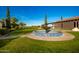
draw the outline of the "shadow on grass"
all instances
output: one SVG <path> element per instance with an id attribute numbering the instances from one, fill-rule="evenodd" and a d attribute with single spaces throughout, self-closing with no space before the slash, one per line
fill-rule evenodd
<path id="1" fill-rule="evenodd" d="M 8 44 L 13 40 L 17 38 L 12 38 L 10 39 L 6 39 L 0 40 L 0 48 L 1 48 Z M 0 53 L 9 53 L 11 51 L 7 50 L 4 50 L 0 49 Z"/>
<path id="2" fill-rule="evenodd" d="M 14 39 L 15 39 L 17 38 L 13 38 L 11 39 L 6 39 L 0 40 L 0 48 L 4 46 L 10 42 Z"/>

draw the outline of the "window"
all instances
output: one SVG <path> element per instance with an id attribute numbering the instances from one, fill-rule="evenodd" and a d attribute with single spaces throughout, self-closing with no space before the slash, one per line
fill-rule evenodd
<path id="1" fill-rule="evenodd" d="M 78 26 L 78 20 L 77 22 L 77 28 Z"/>
<path id="2" fill-rule="evenodd" d="M 74 22 L 74 27 L 76 27 L 76 22 Z"/>

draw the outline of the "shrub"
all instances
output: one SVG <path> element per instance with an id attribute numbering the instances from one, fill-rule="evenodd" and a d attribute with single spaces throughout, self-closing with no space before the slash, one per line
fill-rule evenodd
<path id="1" fill-rule="evenodd" d="M 9 30 L 4 29 L 0 29 L 0 34 L 3 35 L 9 33 Z"/>

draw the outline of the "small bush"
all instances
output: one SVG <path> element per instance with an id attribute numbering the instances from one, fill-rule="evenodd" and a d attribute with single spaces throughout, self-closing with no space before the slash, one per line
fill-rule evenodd
<path id="1" fill-rule="evenodd" d="M 0 29 L 0 34 L 3 35 L 9 33 L 9 30 L 4 29 Z"/>

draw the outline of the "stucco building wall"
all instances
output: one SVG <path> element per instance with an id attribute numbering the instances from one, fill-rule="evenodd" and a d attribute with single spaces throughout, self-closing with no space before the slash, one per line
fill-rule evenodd
<path id="1" fill-rule="evenodd" d="M 2 23 L 0 21 L 0 29 L 2 29 Z"/>
<path id="2" fill-rule="evenodd" d="M 74 29 L 72 28 L 78 27 L 79 29 L 79 20 L 74 20 L 72 21 L 61 22 L 57 22 L 55 24 L 54 22 L 55 28 L 60 28 L 63 29 L 61 28 L 66 29 Z"/>

